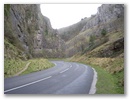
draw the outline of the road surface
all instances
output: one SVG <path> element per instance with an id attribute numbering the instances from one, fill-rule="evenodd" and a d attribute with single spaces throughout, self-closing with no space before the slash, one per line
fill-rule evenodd
<path id="1" fill-rule="evenodd" d="M 4 93 L 7 94 L 89 94 L 93 87 L 91 87 L 93 82 L 94 76 L 94 70 L 90 67 L 83 64 L 71 62 L 57 61 L 52 61 L 55 65 L 55 66 L 46 70 L 41 71 L 32 73 L 30 74 L 20 76 L 16 76 L 11 78 L 6 78 L 4 81 Z"/>

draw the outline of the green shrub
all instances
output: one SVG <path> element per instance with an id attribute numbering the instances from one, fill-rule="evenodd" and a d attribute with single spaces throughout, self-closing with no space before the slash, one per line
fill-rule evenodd
<path id="1" fill-rule="evenodd" d="M 94 42 L 95 38 L 96 38 L 95 35 L 91 35 L 89 40 L 90 42 Z"/>
<path id="2" fill-rule="evenodd" d="M 48 30 L 46 28 L 45 33 L 45 35 L 48 35 Z"/>
<path id="3" fill-rule="evenodd" d="M 101 34 L 103 36 L 105 36 L 107 33 L 108 32 L 104 29 L 102 29 Z"/>
<path id="4" fill-rule="evenodd" d="M 92 47 L 94 44 L 95 39 L 96 39 L 95 35 L 91 35 L 89 39 L 89 47 Z"/>

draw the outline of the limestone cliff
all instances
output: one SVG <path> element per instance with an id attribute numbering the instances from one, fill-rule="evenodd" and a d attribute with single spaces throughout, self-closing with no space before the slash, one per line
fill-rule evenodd
<path id="1" fill-rule="evenodd" d="M 78 53 L 79 52 L 84 53 L 90 51 L 99 46 L 107 42 L 114 43 L 119 40 L 123 41 L 122 40 L 124 36 L 124 5 L 122 4 L 104 4 L 100 7 L 98 8 L 98 12 L 94 15 L 88 18 L 85 18 L 75 24 L 71 25 L 67 27 L 63 28 L 57 30 L 52 28 L 51 25 L 49 18 L 46 17 L 42 15 L 40 9 L 40 5 L 30 4 L 7 4 L 5 5 L 4 6 L 4 42 L 5 58 L 11 58 L 17 59 L 15 58 L 26 59 L 36 57 L 68 57 L 72 56 Z M 105 49 L 104 49 L 102 52 L 109 51 Z M 122 47 L 124 46 L 120 46 L 118 47 Z M 111 54 L 113 53 L 109 53 L 107 54 Z M 109 49 L 112 50 L 114 49 Z"/>
<path id="2" fill-rule="evenodd" d="M 24 59 L 32 57 L 60 57 L 64 54 L 59 53 L 62 51 L 64 42 L 57 34 L 57 30 L 52 29 L 51 24 L 49 19 L 41 14 L 40 7 L 40 5 L 28 4 L 18 4 L 20 5 L 14 4 L 7 4 L 9 5 L 4 5 L 4 25 L 5 43 L 4 41 L 5 47 L 5 57 L 10 58 L 14 58 L 21 54 L 21 57 Z M 12 48 L 16 49 L 15 50 L 15 52 L 13 52 Z M 17 50 L 17 54 L 16 52 Z M 24 54 L 24 58 L 23 56 Z"/>

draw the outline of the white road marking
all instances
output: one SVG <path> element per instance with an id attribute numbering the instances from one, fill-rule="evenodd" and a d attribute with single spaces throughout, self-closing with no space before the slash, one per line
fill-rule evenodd
<path id="1" fill-rule="evenodd" d="M 55 65 L 56 67 L 57 65 L 57 64 L 53 62 Z"/>
<path id="2" fill-rule="evenodd" d="M 70 69 L 72 66 L 73 65 L 70 65 Z"/>
<path id="3" fill-rule="evenodd" d="M 4 93 L 15 90 L 20 88 L 25 87 L 29 85 L 31 85 L 42 81 L 48 79 L 52 77 L 53 76 L 49 76 L 47 77 L 42 79 L 29 83 L 23 85 L 10 89 L 4 91 Z"/>
<path id="4" fill-rule="evenodd" d="M 70 69 L 68 68 L 64 70 L 59 73 L 63 73 L 67 71 L 68 70 Z"/>
<path id="5" fill-rule="evenodd" d="M 97 76 L 98 78 L 96 70 L 93 68 L 92 68 L 94 72 L 93 79 L 89 93 L 90 94 L 95 94 L 96 90 Z"/>

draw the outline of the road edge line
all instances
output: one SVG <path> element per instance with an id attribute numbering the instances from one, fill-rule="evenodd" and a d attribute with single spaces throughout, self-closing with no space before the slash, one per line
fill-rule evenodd
<path id="1" fill-rule="evenodd" d="M 97 80 L 98 76 L 97 78 L 97 73 L 95 69 L 93 68 L 92 68 L 94 72 L 93 79 L 89 93 L 90 94 L 95 94 L 96 92 L 96 86 Z"/>

